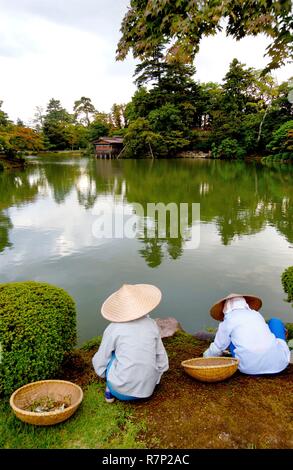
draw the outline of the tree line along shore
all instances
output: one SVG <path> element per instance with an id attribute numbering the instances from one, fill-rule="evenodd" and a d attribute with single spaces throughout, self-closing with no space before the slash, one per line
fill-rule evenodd
<path id="1" fill-rule="evenodd" d="M 22 165 L 21 158 L 26 154 L 43 152 L 80 151 L 85 155 L 92 155 L 94 151 L 93 142 L 103 136 L 121 136 L 124 143 L 123 158 L 168 158 L 200 152 L 212 158 L 229 160 L 260 156 L 267 160 L 282 161 L 293 161 L 293 130 L 292 79 L 279 84 L 269 73 L 263 76 L 262 71 L 247 67 L 236 59 L 233 60 L 221 84 L 212 82 L 204 83 L 197 82 L 195 69 L 192 65 L 165 62 L 162 49 L 158 48 L 150 59 L 146 59 L 136 66 L 134 77 L 137 89 L 130 102 L 126 104 L 114 104 L 110 113 L 97 111 L 90 98 L 82 97 L 74 102 L 72 114 L 65 109 L 59 100 L 52 98 L 45 109 L 37 107 L 32 125 L 28 126 L 20 119 L 15 123 L 10 120 L 0 100 L 0 152 L 2 162 L 16 160 Z"/>

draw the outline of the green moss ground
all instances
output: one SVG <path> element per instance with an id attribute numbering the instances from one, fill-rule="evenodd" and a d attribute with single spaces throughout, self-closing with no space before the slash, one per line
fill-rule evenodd
<path id="1" fill-rule="evenodd" d="M 91 364 L 91 358 L 96 351 L 100 342 L 100 337 L 95 338 L 68 357 L 58 377 L 78 383 L 84 389 L 84 401 L 75 415 L 66 422 L 47 428 L 26 425 L 15 418 L 10 409 L 7 401 L 0 404 L 0 447 L 6 448 L 155 448 L 293 448 L 293 366 L 291 365 L 280 374 L 267 376 L 248 376 L 238 372 L 229 379 L 223 382 L 207 384 L 196 381 L 185 374 L 181 366 L 181 361 L 201 355 L 209 343 L 196 340 L 193 336 L 179 331 L 174 337 L 164 340 L 170 361 L 170 370 L 164 374 L 161 382 L 151 399 L 133 403 L 116 402 L 110 405 L 104 402 L 104 381 L 96 377 Z"/>
<path id="2" fill-rule="evenodd" d="M 141 448 L 143 444 L 138 437 L 138 433 L 143 430 L 143 423 L 134 423 L 131 411 L 121 403 L 115 403 L 115 406 L 106 404 L 103 397 L 103 384 L 89 384 L 84 391 L 84 401 L 74 416 L 67 421 L 54 426 L 46 427 L 35 426 L 23 423 L 14 416 L 7 402 L 3 402 L 0 406 L 0 447 L 8 449 L 31 448 L 39 449 L 74 448 Z"/>

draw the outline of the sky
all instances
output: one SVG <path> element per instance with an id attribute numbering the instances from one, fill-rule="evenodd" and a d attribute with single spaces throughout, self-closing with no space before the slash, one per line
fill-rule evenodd
<path id="1" fill-rule="evenodd" d="M 74 101 L 83 96 L 90 97 L 97 110 L 109 112 L 113 103 L 127 103 L 135 91 L 133 76 L 136 62 L 130 54 L 124 62 L 115 62 L 115 53 L 120 34 L 120 25 L 130 0 L 0 0 L 0 100 L 4 100 L 3 109 L 14 120 L 21 118 L 27 125 L 32 122 L 36 106 L 45 108 L 50 98 L 60 99 L 62 105 L 72 112 Z M 202 39 L 200 50 L 195 60 L 196 78 L 199 82 L 212 81 L 221 81 L 234 57 L 249 66 L 262 69 L 268 61 L 263 56 L 265 49 L 269 42 L 263 35 L 253 38 L 249 37 L 237 42 L 221 33 L 216 36 Z M 280 83 L 293 75 L 293 64 L 278 69 L 274 74 Z"/>

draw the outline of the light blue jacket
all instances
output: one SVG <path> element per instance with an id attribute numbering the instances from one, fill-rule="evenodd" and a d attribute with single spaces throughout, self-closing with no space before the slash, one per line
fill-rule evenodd
<path id="1" fill-rule="evenodd" d="M 160 381 L 162 374 L 169 369 L 168 357 L 161 339 L 159 329 L 155 321 L 147 316 L 141 318 L 133 321 L 120 323 L 111 323 L 104 332 L 101 344 L 99 349 L 92 360 L 95 371 L 99 377 L 105 377 L 106 369 L 114 351 L 116 357 L 111 366 L 107 378 L 112 388 L 121 394 L 141 398 L 145 398 L 151 396 L 155 387 Z"/>

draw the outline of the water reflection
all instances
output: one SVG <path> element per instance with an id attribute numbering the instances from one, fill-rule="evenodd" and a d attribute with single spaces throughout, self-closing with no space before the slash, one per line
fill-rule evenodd
<path id="1" fill-rule="evenodd" d="M 275 227 L 279 233 L 283 235 L 289 243 L 293 243 L 293 204 L 292 168 L 288 166 L 266 168 L 256 164 L 246 164 L 242 162 L 192 161 L 157 161 L 61 160 L 42 161 L 38 159 L 23 172 L 0 174 L 0 251 L 13 246 L 8 236 L 13 225 L 7 209 L 20 207 L 38 200 L 46 200 L 48 204 L 41 204 L 43 213 L 38 214 L 38 227 L 60 229 L 64 224 L 64 230 L 55 237 L 58 255 L 69 254 L 83 245 L 86 237 L 78 235 L 74 240 L 65 233 L 77 226 L 87 231 L 87 246 L 96 243 L 89 234 L 93 220 L 90 214 L 74 213 L 77 204 L 90 212 L 98 207 L 101 201 L 109 200 L 116 205 L 119 203 L 129 205 L 140 202 L 146 213 L 147 203 L 188 203 L 199 202 L 201 206 L 201 223 L 215 223 L 223 245 L 227 246 L 237 238 L 258 233 L 268 225 Z M 184 240 L 180 235 L 176 238 L 169 237 L 170 221 L 167 217 L 167 236 L 163 238 L 149 238 L 146 232 L 141 242 L 143 246 L 138 251 L 148 265 L 153 268 L 158 267 L 164 258 L 176 259 L 182 256 L 184 249 Z M 186 226 L 191 227 L 194 222 L 190 213 Z M 62 209 L 53 209 L 52 200 Z M 59 223 L 55 223 L 59 216 Z M 28 225 L 32 224 L 29 218 Z"/>
<path id="2" fill-rule="evenodd" d="M 288 166 L 267 168 L 254 164 L 186 160 L 156 161 L 119 161 L 38 157 L 23 172 L 0 173 L 0 283 L 31 279 L 48 282 L 65 288 L 77 302 L 79 335 L 81 342 L 102 331 L 106 323 L 97 313 L 105 297 L 124 283 L 148 282 L 158 285 L 163 290 L 163 300 L 156 312 L 156 316 L 176 316 L 188 331 L 214 325 L 208 314 L 209 307 L 216 300 L 231 291 L 252 292 L 262 297 L 266 308 L 265 315 L 277 315 L 286 320 L 292 317 L 291 305 L 285 303 L 280 278 L 282 271 L 292 263 L 293 250 L 287 246 L 293 242 L 292 211 L 293 186 L 292 181 L 292 168 Z M 127 217 L 131 214 L 135 203 L 140 203 L 146 211 L 147 203 L 201 203 L 201 243 L 197 250 L 186 250 L 187 244 L 183 237 L 171 238 L 168 234 L 163 238 L 150 238 L 145 230 L 141 239 L 97 239 L 91 231 L 97 217 L 97 212 L 106 201 L 113 209 L 124 209 Z M 157 224 L 155 218 L 141 219 L 144 226 Z M 189 214 L 185 227 L 194 225 L 193 214 Z"/>
<path id="3" fill-rule="evenodd" d="M 39 190 L 38 181 L 28 172 L 24 172 L 18 173 L 14 172 L 8 173 L 4 172 L 0 172 L 0 252 L 4 251 L 5 248 L 13 246 L 9 238 L 9 231 L 14 227 L 6 210 L 13 205 L 17 207 L 27 202 L 32 201 L 38 196 Z"/>
<path id="4" fill-rule="evenodd" d="M 267 224 L 274 226 L 291 244 L 293 240 L 292 216 L 293 212 L 291 201 L 293 197 L 292 174 L 292 166 L 282 166 L 274 168 L 268 168 L 255 164 L 246 164 L 242 162 L 192 161 L 172 161 L 154 162 L 122 162 L 100 161 L 90 164 L 96 166 L 97 186 L 103 182 L 107 184 L 109 192 L 116 195 L 121 194 L 121 183 L 126 184 L 125 196 L 129 204 L 137 202 L 143 205 L 145 209 L 148 202 L 178 203 L 185 202 L 201 202 L 201 222 L 215 222 L 223 244 L 228 245 L 237 237 L 254 234 L 264 229 Z M 154 252 L 155 266 L 159 260 L 162 246 L 167 244 L 170 249 L 166 249 L 173 259 L 182 254 L 182 239 L 169 239 L 163 240 L 145 240 L 147 256 L 149 260 L 150 250 Z M 94 197 L 92 193 L 91 202 L 92 208 Z M 190 227 L 193 220 L 189 220 Z"/>
<path id="5" fill-rule="evenodd" d="M 12 223 L 10 219 L 5 213 L 0 211 L 0 254 L 7 247 L 11 247 L 12 245 L 9 240 L 9 230 L 13 227 Z"/>

